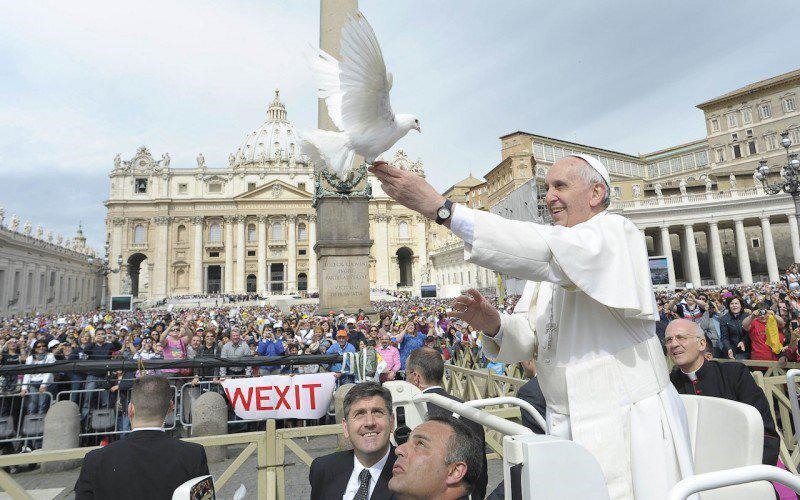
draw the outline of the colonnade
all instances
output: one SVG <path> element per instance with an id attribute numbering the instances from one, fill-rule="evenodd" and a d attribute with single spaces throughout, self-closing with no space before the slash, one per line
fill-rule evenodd
<path id="1" fill-rule="evenodd" d="M 777 282 L 782 271 L 778 266 L 775 244 L 771 224 L 780 217 L 788 222 L 792 249 L 793 262 L 800 262 L 800 238 L 797 223 L 793 214 L 780 216 L 763 214 L 755 217 L 735 217 L 731 219 L 714 219 L 702 222 L 662 222 L 657 229 L 649 225 L 642 229 L 643 234 L 653 236 L 655 252 L 668 258 L 668 272 L 670 284 L 675 286 L 677 282 L 670 236 L 677 233 L 679 237 L 684 281 L 700 287 L 702 283 L 695 236 L 697 231 L 703 231 L 707 239 L 708 260 L 711 276 L 715 284 L 723 286 L 729 284 L 729 273 L 725 266 L 722 239 L 720 235 L 721 226 L 733 230 L 740 282 L 745 284 L 753 282 L 750 254 L 750 249 L 745 230 L 745 221 L 758 218 L 760 222 L 760 240 L 764 250 L 768 276 L 771 282 Z"/>

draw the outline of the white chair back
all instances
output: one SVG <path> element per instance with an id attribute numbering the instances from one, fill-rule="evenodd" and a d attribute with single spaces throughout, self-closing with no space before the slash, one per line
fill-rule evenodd
<path id="1" fill-rule="evenodd" d="M 751 465 L 757 465 L 762 463 L 764 430 L 763 421 L 758 411 L 750 405 L 721 398 L 690 395 L 681 395 L 686 410 L 689 427 L 695 474 L 700 474 Z M 701 493 L 702 500 L 720 499 L 733 500 L 737 499 L 748 500 L 766 499 L 771 500 L 775 498 L 774 490 L 769 482 L 761 481 L 711 490 Z"/>

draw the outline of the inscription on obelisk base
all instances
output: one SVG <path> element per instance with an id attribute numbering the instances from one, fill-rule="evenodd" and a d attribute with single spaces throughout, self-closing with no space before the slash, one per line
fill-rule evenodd
<path id="1" fill-rule="evenodd" d="M 372 241 L 369 237 L 368 197 L 347 199 L 333 198 L 322 198 L 318 200 L 317 239 L 315 250 L 318 260 L 319 314 L 325 314 L 332 309 L 338 313 L 341 308 L 348 313 L 354 313 L 361 309 L 370 312 L 369 265 L 369 255 Z"/>

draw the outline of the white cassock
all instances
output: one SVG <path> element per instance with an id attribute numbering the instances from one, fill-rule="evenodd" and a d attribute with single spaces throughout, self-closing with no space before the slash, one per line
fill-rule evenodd
<path id="1" fill-rule="evenodd" d="M 528 281 L 514 315 L 501 314 L 501 331 L 493 338 L 484 335 L 483 351 L 490 358 L 512 363 L 536 357 L 538 378 L 547 403 L 548 433 L 576 441 L 593 453 L 600 463 L 612 499 L 663 499 L 677 481 L 693 474 L 686 411 L 670 381 L 665 359 L 654 329 L 658 315 L 651 282 L 645 242 L 637 227 L 623 216 L 602 212 L 585 222 L 569 228 L 514 221 L 459 205 L 454 211 L 450 229 L 465 241 L 465 260 Z"/>

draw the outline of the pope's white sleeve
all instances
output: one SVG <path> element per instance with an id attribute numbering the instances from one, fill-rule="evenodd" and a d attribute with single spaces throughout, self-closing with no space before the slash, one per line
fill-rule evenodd
<path id="1" fill-rule="evenodd" d="M 515 314 L 511 315 L 501 314 L 501 326 L 498 334 L 493 337 L 485 335 L 482 349 L 487 358 L 498 361 L 509 363 L 514 363 L 532 359 L 538 346 L 536 337 L 529 324 L 527 315 L 521 314 Z"/>
<path id="2" fill-rule="evenodd" d="M 453 233 L 467 244 L 471 245 L 473 241 L 474 227 L 474 218 L 473 210 L 463 205 L 454 205 L 453 214 L 452 212 L 450 228 Z"/>
<path id="3" fill-rule="evenodd" d="M 574 285 L 555 260 L 549 246 L 534 228 L 534 223 L 507 219 L 484 211 L 474 210 L 460 206 L 454 215 L 468 210 L 470 214 L 461 214 L 472 218 L 472 242 L 465 240 L 465 261 L 514 277 L 531 281 L 546 281 L 569 288 Z"/>

